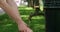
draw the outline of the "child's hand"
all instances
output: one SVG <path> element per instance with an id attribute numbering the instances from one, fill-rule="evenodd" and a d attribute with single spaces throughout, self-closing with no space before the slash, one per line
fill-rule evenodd
<path id="1" fill-rule="evenodd" d="M 20 23 L 22 24 L 18 25 L 20 31 L 23 32 L 32 32 L 32 30 L 28 27 L 27 27 L 26 23 Z"/>

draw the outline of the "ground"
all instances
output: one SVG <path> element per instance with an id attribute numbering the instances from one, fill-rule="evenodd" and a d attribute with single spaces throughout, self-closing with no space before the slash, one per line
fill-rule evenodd
<path id="1" fill-rule="evenodd" d="M 20 13 L 22 18 L 30 27 L 34 32 L 45 32 L 45 20 L 44 16 L 40 15 L 42 16 L 34 16 L 30 22 L 29 23 L 28 19 L 30 12 L 31 12 L 35 11 L 31 8 L 23 7 L 18 7 Z M 16 25 L 15 21 L 13 21 L 7 14 L 3 14 L 5 15 L 0 16 L 0 32 L 18 32 L 17 23 Z"/>

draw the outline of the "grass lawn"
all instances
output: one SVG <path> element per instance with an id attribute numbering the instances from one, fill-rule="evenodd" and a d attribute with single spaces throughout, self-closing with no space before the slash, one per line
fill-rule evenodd
<path id="1" fill-rule="evenodd" d="M 20 7 L 18 8 L 22 18 L 30 27 L 34 32 L 45 32 L 45 20 L 44 16 L 34 16 L 30 22 L 29 24 L 28 18 L 30 13 L 31 12 L 35 11 L 31 8 L 25 7 Z M 0 16 L 0 32 L 18 32 L 17 23 L 16 25 L 15 21 L 13 21 L 7 14 L 3 14 L 5 15 Z"/>

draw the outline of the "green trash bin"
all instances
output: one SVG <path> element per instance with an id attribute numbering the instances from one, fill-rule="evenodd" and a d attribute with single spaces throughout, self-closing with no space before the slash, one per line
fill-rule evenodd
<path id="1" fill-rule="evenodd" d="M 46 21 L 46 32 L 60 32 L 60 0 L 44 0 L 44 8 Z"/>

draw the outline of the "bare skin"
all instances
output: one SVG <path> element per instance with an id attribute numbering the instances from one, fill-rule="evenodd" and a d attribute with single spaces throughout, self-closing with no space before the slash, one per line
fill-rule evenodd
<path id="1" fill-rule="evenodd" d="M 19 31 L 24 32 L 32 32 L 32 31 L 28 26 L 27 28 L 27 24 L 22 20 L 20 15 L 18 11 L 17 5 L 15 4 L 14 0 L 0 0 L 0 7 L 4 9 L 7 14 L 15 21 L 16 21 L 16 22 L 18 26 Z"/>

